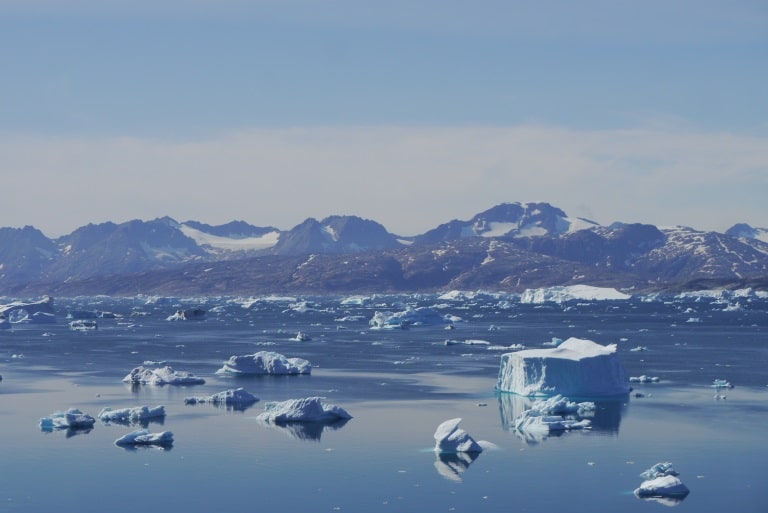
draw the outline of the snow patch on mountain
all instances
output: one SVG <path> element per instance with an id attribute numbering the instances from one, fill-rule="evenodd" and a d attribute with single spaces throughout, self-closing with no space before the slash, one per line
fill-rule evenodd
<path id="1" fill-rule="evenodd" d="M 185 224 L 181 224 L 180 229 L 183 234 L 192 239 L 200 246 L 207 246 L 218 250 L 231 251 L 251 251 L 268 249 L 276 245 L 280 237 L 280 231 L 275 231 L 269 232 L 259 237 L 234 238 L 209 234 Z"/>

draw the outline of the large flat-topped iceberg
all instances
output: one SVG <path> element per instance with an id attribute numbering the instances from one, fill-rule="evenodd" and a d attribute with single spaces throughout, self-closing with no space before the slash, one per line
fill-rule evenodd
<path id="1" fill-rule="evenodd" d="M 575 397 L 600 397 L 621 395 L 629 392 L 627 375 L 617 355 L 615 344 L 604 346 L 589 340 L 574 338 L 570 338 L 555 348 L 530 349 L 502 355 L 496 388 L 501 391 L 527 396 L 548 396 L 559 394 Z"/>
<path id="2" fill-rule="evenodd" d="M 549 288 L 535 289 L 527 289 L 521 294 L 520 303 L 537 304 L 549 302 L 554 302 L 559 303 L 576 300 L 587 300 L 591 301 L 602 300 L 626 300 L 632 297 L 613 288 L 605 288 L 586 285 L 573 285 L 571 286 L 557 286 Z"/>

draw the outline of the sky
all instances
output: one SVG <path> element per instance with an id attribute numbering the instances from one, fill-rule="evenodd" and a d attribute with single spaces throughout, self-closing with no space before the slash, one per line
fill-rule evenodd
<path id="1" fill-rule="evenodd" d="M 473 0 L 389 0 L 383 3 L 345 0 L 0 0 L 0 227 L 34 226 L 52 238 L 87 224 L 168 217 L 217 225 L 236 220 L 288 230 L 311 216 L 354 215 L 378 221 L 396 235 L 416 235 L 454 219 L 465 220 L 501 202 L 546 201 L 575 217 L 585 217 L 605 225 L 618 221 L 723 231 L 738 222 L 768 228 L 768 3 L 764 0 Z"/>

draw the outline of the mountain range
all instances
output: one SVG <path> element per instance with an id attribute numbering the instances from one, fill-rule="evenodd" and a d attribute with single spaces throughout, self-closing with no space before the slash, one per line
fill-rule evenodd
<path id="1" fill-rule="evenodd" d="M 417 236 L 403 237 L 389 232 L 380 223 L 354 216 L 334 215 L 321 220 L 310 218 L 286 232 L 271 226 L 257 227 L 239 220 L 215 227 L 198 221 L 179 222 L 168 217 L 147 221 L 135 220 L 119 224 L 109 222 L 84 226 L 65 236 L 51 239 L 34 227 L 0 228 L 0 294 L 8 296 L 65 295 L 205 294 L 209 295 L 283 293 L 376 293 L 451 290 L 492 290 L 516 292 L 529 288 L 579 284 L 613 287 L 629 291 L 655 291 L 712 288 L 768 288 L 768 229 L 738 224 L 723 233 L 701 231 L 688 227 L 661 227 L 638 223 L 616 223 L 606 227 L 584 218 L 573 218 L 549 203 L 502 203 L 465 220 L 452 220 Z"/>

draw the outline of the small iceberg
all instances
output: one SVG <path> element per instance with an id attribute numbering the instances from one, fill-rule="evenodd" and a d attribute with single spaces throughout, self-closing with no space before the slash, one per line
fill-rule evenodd
<path id="1" fill-rule="evenodd" d="M 124 377 L 122 381 L 136 385 L 189 385 L 204 384 L 205 380 L 190 373 L 182 371 L 175 371 L 169 366 L 153 369 L 140 366 L 131 370 L 129 374 Z"/>
<path id="2" fill-rule="evenodd" d="M 230 407 L 236 410 L 243 410 L 259 401 L 259 398 L 240 387 L 236 389 L 232 389 L 221 392 L 205 397 L 188 397 L 184 399 L 185 404 L 191 405 L 208 403 L 217 406 L 223 406 Z"/>
<path id="3" fill-rule="evenodd" d="M 64 412 L 56 412 L 46 417 L 40 418 L 40 428 L 44 431 L 52 431 L 58 429 L 69 429 L 73 430 L 90 429 L 95 425 L 95 418 L 75 408 L 71 408 Z"/>
<path id="4" fill-rule="evenodd" d="M 77 319 L 70 322 L 69 326 L 71 330 L 78 331 L 86 332 L 96 330 L 98 327 L 97 322 L 93 320 L 81 319 Z"/>
<path id="5" fill-rule="evenodd" d="M 311 363 L 307 360 L 299 358 L 287 358 L 283 355 L 275 352 L 267 351 L 261 351 L 250 355 L 231 356 L 229 360 L 225 363 L 223 367 L 216 371 L 217 375 L 288 375 L 311 374 Z"/>
<path id="6" fill-rule="evenodd" d="M 304 332 L 300 331 L 299 331 L 293 339 L 293 340 L 301 342 L 308 341 L 312 340 L 311 336 Z"/>
<path id="7" fill-rule="evenodd" d="M 681 501 L 689 494 L 689 490 L 678 477 L 678 472 L 674 470 L 671 463 L 665 462 L 658 463 L 642 473 L 641 476 L 645 479 L 638 488 L 634 490 L 634 493 L 639 499 L 654 500 L 664 503 L 666 505 L 675 505 Z"/>
<path id="8" fill-rule="evenodd" d="M 553 432 L 557 433 L 574 430 L 591 428 L 591 420 L 585 417 L 594 415 L 596 407 L 595 402 L 586 402 L 576 403 L 561 395 L 557 395 L 550 398 L 535 401 L 532 405 L 515 419 L 514 424 L 515 432 L 528 443 L 537 443 L 545 439 Z"/>
<path id="9" fill-rule="evenodd" d="M 166 415 L 164 406 L 157 406 L 153 408 L 146 406 L 118 409 L 104 408 L 98 415 L 99 420 L 106 423 L 129 424 L 146 424 L 150 421 L 155 420 L 164 419 Z"/>
<path id="10" fill-rule="evenodd" d="M 166 319 L 168 321 L 175 321 L 198 320 L 204 320 L 207 314 L 205 310 L 199 309 L 190 309 L 182 310 L 180 309 Z"/>
<path id="11" fill-rule="evenodd" d="M 320 397 L 309 397 L 307 398 L 295 399 L 279 402 L 269 402 L 265 404 L 265 411 L 257 416 L 258 420 L 270 423 L 313 422 L 315 423 L 332 422 L 351 419 L 352 417 L 347 411 L 340 407 L 325 402 L 324 398 Z"/>
<path id="12" fill-rule="evenodd" d="M 371 329 L 407 329 L 411 326 L 452 324 L 461 321 L 461 319 L 450 315 L 442 315 L 434 309 L 426 307 L 419 307 L 415 308 L 408 305 L 405 310 L 398 312 L 388 312 L 376 311 L 374 315 L 369 321 L 369 325 Z"/>
<path id="13" fill-rule="evenodd" d="M 151 433 L 146 430 L 136 430 L 117 439 L 114 443 L 119 446 L 127 447 L 144 446 L 160 446 L 165 448 L 170 447 L 173 443 L 173 433 L 169 431 L 166 431 L 158 433 Z"/>
<path id="14" fill-rule="evenodd" d="M 713 382 L 712 387 L 720 389 L 720 388 L 724 388 L 731 389 L 735 387 L 728 381 L 724 379 L 715 379 Z"/>
<path id="15" fill-rule="evenodd" d="M 483 450 L 482 446 L 476 441 L 465 431 L 458 426 L 462 420 L 461 418 L 454 418 L 441 423 L 437 428 L 434 434 L 435 444 L 435 452 L 443 454 L 470 453 L 481 453 Z"/>
<path id="16" fill-rule="evenodd" d="M 629 381 L 635 383 L 657 383 L 661 380 L 660 379 L 659 377 L 652 376 L 642 375 L 640 376 L 635 377 L 631 377 L 630 376 Z"/>

